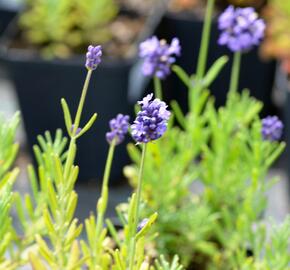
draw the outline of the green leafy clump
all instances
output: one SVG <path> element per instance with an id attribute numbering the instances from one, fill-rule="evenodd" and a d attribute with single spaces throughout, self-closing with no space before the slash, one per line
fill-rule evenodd
<path id="1" fill-rule="evenodd" d="M 110 220 L 106 220 L 108 229 L 103 226 L 100 234 L 96 233 L 97 220 L 92 214 L 85 222 L 87 238 L 80 238 L 83 227 L 74 216 L 77 203 L 77 195 L 74 188 L 78 173 L 78 167 L 72 164 L 69 169 L 65 170 L 67 162 L 71 156 L 74 160 L 76 148 L 73 140 L 70 148 L 67 144 L 67 138 L 63 137 L 62 131 L 58 130 L 53 138 L 48 131 L 44 136 L 38 136 L 39 145 L 33 146 L 38 166 L 37 173 L 31 165 L 28 166 L 28 174 L 30 181 L 31 193 L 23 195 L 12 191 L 13 184 L 18 174 L 18 169 L 9 170 L 15 158 L 18 147 L 14 142 L 16 129 L 20 117 L 17 115 L 9 122 L 1 118 L 0 125 L 0 131 L 5 143 L 1 144 L 0 152 L 9 163 L 1 163 L 0 197 L 0 206 L 1 212 L 0 216 L 1 226 L 0 234 L 2 241 L 0 245 L 0 269 L 6 269 L 13 270 L 30 264 L 32 268 L 37 270 L 52 269 L 89 269 L 113 269 L 122 270 L 128 263 L 128 253 L 131 240 L 136 237 L 137 242 L 136 249 L 136 261 L 134 265 L 134 269 L 152 270 L 157 269 L 167 269 L 180 270 L 181 267 L 176 256 L 171 265 L 163 258 L 156 260 L 156 267 L 146 252 L 145 245 L 148 232 L 156 220 L 158 214 L 152 214 L 147 223 L 137 234 L 134 230 L 133 224 L 135 201 L 134 194 L 129 202 L 128 212 L 119 213 L 123 223 L 125 238 L 120 237 Z M 17 223 L 12 223 L 11 213 L 13 204 L 15 206 Z M 106 198 L 101 197 L 98 204 L 98 210 Z M 107 234 L 109 229 L 111 237 Z"/>
<path id="2" fill-rule="evenodd" d="M 290 31 L 289 29 L 290 25 L 289 21 L 290 15 L 290 4 L 288 1 L 284 1 L 270 0 L 268 5 L 264 12 L 265 18 L 267 25 L 266 36 L 262 44 L 261 51 L 264 57 L 269 58 L 276 58 L 280 60 L 284 63 L 283 67 L 288 74 L 290 73 L 289 58 L 290 60 L 290 39 L 289 35 Z"/>
<path id="3" fill-rule="evenodd" d="M 108 28 L 109 23 L 115 18 L 118 12 L 118 6 L 114 0 L 100 0 L 96 1 L 92 0 L 77 1 L 63 0 L 27 0 L 26 8 L 20 15 L 19 21 L 25 40 L 33 46 L 41 49 L 44 56 L 51 57 L 66 57 L 74 53 L 83 53 L 84 49 L 88 44 L 104 43 L 111 39 L 111 34 Z"/>
<path id="4" fill-rule="evenodd" d="M 238 250 L 234 257 L 235 263 L 239 269 L 245 270 L 274 269 L 280 270 L 289 269 L 290 256 L 289 251 L 290 227 L 290 221 L 289 216 L 283 223 L 278 225 L 271 221 L 268 223 L 269 227 L 267 231 L 265 224 L 257 224 L 256 228 L 253 228 L 250 232 L 250 237 L 249 235 L 250 242 L 253 248 L 252 255 L 248 255 L 242 250 Z"/>
<path id="5" fill-rule="evenodd" d="M 265 224 L 261 219 L 267 202 L 265 193 L 273 183 L 266 180 L 268 170 L 285 148 L 284 142 L 266 140 L 262 134 L 262 122 L 259 116 L 262 104 L 250 96 L 248 91 L 238 92 L 238 81 L 241 55 L 238 51 L 234 57 L 231 81 L 226 104 L 217 109 L 209 90 L 213 82 L 228 61 L 228 56 L 221 57 L 206 71 L 206 60 L 210 29 L 210 23 L 214 0 L 209 1 L 197 72 L 190 75 L 177 65 L 171 68 L 188 89 L 188 113 L 184 114 L 176 101 L 171 102 L 173 116 L 164 136 L 153 143 L 137 145 L 129 144 L 128 148 L 133 164 L 125 168 L 125 173 L 136 190 L 126 203 L 119 205 L 116 211 L 122 226 L 118 231 L 109 219 L 105 219 L 109 195 L 108 183 L 115 147 L 115 138 L 110 143 L 100 198 L 96 202 L 96 214 L 92 213 L 84 222 L 84 226 L 75 217 L 78 196 L 74 189 L 79 169 L 75 162 L 78 139 L 86 133 L 95 122 L 98 114 L 93 114 L 86 124 L 80 129 L 81 117 L 93 68 L 88 70 L 78 108 L 74 119 L 65 100 L 61 99 L 68 140 L 59 129 L 54 137 L 48 132 L 38 138 L 38 145 L 33 147 L 38 167 L 28 166 L 27 170 L 31 189 L 30 193 L 23 195 L 12 191 L 19 169 L 11 169 L 19 147 L 15 142 L 15 133 L 19 118 L 17 114 L 10 122 L 0 118 L 0 220 L 1 224 L 0 235 L 0 269 L 14 270 L 29 265 L 35 270 L 83 270 L 181 270 L 184 266 L 191 270 L 247 270 L 270 269 L 285 270 L 290 264 L 289 247 L 290 243 L 289 218 L 280 226 L 273 224 L 267 234 Z M 156 93 L 162 96 L 161 82 L 155 77 Z M 90 12 L 89 7 L 82 2 L 79 11 Z M 58 16 L 62 17 L 63 7 L 69 3 L 60 1 L 64 6 L 59 6 Z M 78 27 L 95 28 L 88 20 L 84 27 L 79 21 Z M 12 223 L 12 210 L 16 213 L 17 224 Z"/>
<path id="6" fill-rule="evenodd" d="M 13 202 L 13 185 L 17 177 L 19 172 L 18 168 L 11 169 L 12 166 L 18 152 L 18 144 L 15 143 L 15 139 L 16 131 L 19 121 L 19 114 L 15 114 L 15 115 L 10 121 L 6 121 L 1 114 L 0 121 L 0 188 L 0 220 L 1 224 L 0 235 L 1 239 L 0 248 L 0 269 L 13 269 L 17 266 L 15 261 L 7 259 L 6 254 L 7 250 L 10 248 L 14 234 L 14 230 L 12 224 L 12 218 L 10 213 Z"/>
<path id="7" fill-rule="evenodd" d="M 157 223 L 153 231 L 159 235 L 158 240 L 154 241 L 156 250 L 171 257 L 178 253 L 183 264 L 191 269 L 235 269 L 234 254 L 241 249 L 253 248 L 249 243 L 250 232 L 255 223 L 259 221 L 266 206 L 266 197 L 265 193 L 273 183 L 266 181 L 268 169 L 282 152 L 286 145 L 282 142 L 275 142 L 264 140 L 261 131 L 262 125 L 259 114 L 263 104 L 250 96 L 246 90 L 240 94 L 234 91 L 230 91 L 225 106 L 216 109 L 213 99 L 207 90 L 222 68 L 227 62 L 227 57 L 218 59 L 200 81 L 196 81 L 197 75 L 187 75 L 179 66 L 173 66 L 173 70 L 188 88 L 189 110 L 188 115 L 183 115 L 177 103 L 172 101 L 172 108 L 176 119 L 181 127 L 169 127 L 165 136 L 157 142 L 148 147 L 147 158 L 148 162 L 144 172 L 143 216 L 147 216 L 151 211 L 157 211 L 159 215 Z M 125 168 L 125 173 L 134 187 L 136 183 L 138 166 L 141 155 L 138 145 L 129 144 L 128 149 L 134 164 Z M 199 186 L 200 192 L 195 191 L 195 186 Z M 194 194 L 188 190 L 193 189 Z"/>

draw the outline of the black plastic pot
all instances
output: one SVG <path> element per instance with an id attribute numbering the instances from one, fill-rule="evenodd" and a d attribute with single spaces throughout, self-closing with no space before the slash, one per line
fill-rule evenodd
<path id="1" fill-rule="evenodd" d="M 198 56 L 203 24 L 201 20 L 196 18 L 192 15 L 166 13 L 157 31 L 157 35 L 161 38 L 165 38 L 169 40 L 177 36 L 180 40 L 182 48 L 182 55 L 177 59 L 177 64 L 184 68 L 190 74 L 195 73 Z M 263 113 L 266 114 L 273 112 L 273 104 L 271 98 L 272 89 L 274 80 L 275 68 L 275 62 L 265 62 L 261 61 L 258 55 L 258 50 L 257 48 L 242 56 L 242 62 L 239 89 L 249 88 L 252 95 L 265 103 Z M 224 68 L 218 77 L 210 88 L 216 99 L 217 107 L 225 104 L 226 96 L 229 86 L 231 68 L 232 56 L 227 48 L 219 46 L 217 42 L 220 33 L 217 27 L 215 20 L 212 24 L 211 36 L 209 50 L 207 67 L 209 68 L 214 62 L 218 58 L 223 55 L 230 55 L 230 61 Z M 172 75 L 169 79 L 169 82 L 165 83 L 166 88 L 165 92 L 168 99 L 175 99 L 181 103 L 184 110 L 187 108 L 187 92 L 184 86 L 176 76 Z"/>
<path id="2" fill-rule="evenodd" d="M 12 20 L 16 15 L 17 14 L 17 10 L 10 7 L 8 7 L 1 3 L 1 0 L 0 3 L 0 35 L 1 35 Z"/>
<path id="3" fill-rule="evenodd" d="M 290 181 L 290 85 L 288 85 L 286 98 L 284 110 L 285 116 L 284 114 L 285 131 L 285 135 L 284 133 L 286 144 L 286 168 L 288 177 L 288 181 Z M 290 190 L 289 191 L 290 193 Z"/>
<path id="4" fill-rule="evenodd" d="M 14 83 L 16 89 L 30 150 L 36 142 L 36 136 L 48 130 L 54 133 L 57 128 L 65 129 L 62 110 L 61 109 L 60 100 L 63 96 L 68 102 L 72 115 L 75 115 L 86 73 L 84 56 L 64 61 L 60 60 L 54 60 L 48 61 L 34 55 L 25 50 L 9 49 L 9 43 L 13 34 L 10 26 L 2 42 L 2 46 L 0 58 L 6 65 L 11 79 Z M 101 65 L 93 72 L 82 118 L 86 122 L 94 112 L 98 113 L 97 121 L 89 131 L 82 137 L 78 141 L 77 163 L 80 168 L 79 180 L 84 181 L 95 179 L 100 180 L 103 174 L 108 148 L 105 138 L 105 133 L 109 130 L 108 121 L 119 113 L 133 115 L 133 104 L 129 102 L 128 95 L 129 84 L 132 80 L 131 73 L 137 61 L 135 57 L 128 60 L 111 60 L 103 58 Z M 111 183 L 119 182 L 122 177 L 122 168 L 130 161 L 126 152 L 126 142 L 116 148 L 111 174 Z M 139 39 L 142 39 L 153 33 L 155 27 L 159 22 L 161 15 L 159 11 L 151 17 Z"/>

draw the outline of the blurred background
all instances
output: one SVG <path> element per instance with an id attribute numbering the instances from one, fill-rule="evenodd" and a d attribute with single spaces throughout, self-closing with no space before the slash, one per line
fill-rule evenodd
<path id="1" fill-rule="evenodd" d="M 53 135 L 58 127 L 65 130 L 60 103 L 60 98 L 65 97 L 74 114 L 77 105 L 86 71 L 84 67 L 84 55 L 89 44 L 102 44 L 104 55 L 102 63 L 93 76 L 85 106 L 84 121 L 94 112 L 98 112 L 97 122 L 87 135 L 80 139 L 77 160 L 81 168 L 77 189 L 80 196 L 79 218 L 86 217 L 95 204 L 106 158 L 108 146 L 105 142 L 105 134 L 108 128 L 108 121 L 119 112 L 133 116 L 133 104 L 152 88 L 150 79 L 143 77 L 140 71 L 141 64 L 138 58 L 138 43 L 153 35 L 170 40 L 175 36 L 181 40 L 182 54 L 177 63 L 190 73 L 194 73 L 196 67 L 204 15 L 206 0 L 40 0 L 0 0 L 0 111 L 9 118 L 20 109 L 22 116 L 22 125 L 19 130 L 18 139 L 21 143 L 21 153 L 16 163 L 23 168 L 34 161 L 32 157 L 32 147 L 37 141 L 37 135 L 49 130 Z M 216 17 L 229 4 L 254 7 L 266 21 L 267 25 L 266 37 L 261 46 L 243 56 L 240 83 L 240 89 L 249 88 L 252 95 L 265 103 L 262 115 L 278 115 L 285 124 L 284 140 L 290 145 L 290 86 L 289 82 L 290 66 L 290 2 L 275 0 L 217 0 L 213 21 L 208 61 L 208 67 L 220 56 L 227 55 L 232 56 L 228 50 L 217 45 L 218 33 Z M 272 175 L 278 174 L 281 180 L 269 193 L 270 204 L 267 211 L 278 220 L 282 220 L 284 216 L 289 210 L 289 192 L 288 181 L 290 173 L 289 146 L 270 173 Z M 112 188 L 109 216 L 113 215 L 113 209 L 116 204 L 126 199 L 130 191 L 122 172 L 124 165 L 131 163 L 126 153 L 126 144 L 122 144 L 116 151 L 111 180 Z M 163 83 L 165 100 L 177 99 L 185 113 L 187 109 L 186 91 L 174 74 Z M 231 60 L 213 85 L 211 90 L 216 100 L 216 106 L 222 106 L 225 102 L 231 66 Z M 26 174 L 23 169 L 17 187 L 27 193 Z"/>

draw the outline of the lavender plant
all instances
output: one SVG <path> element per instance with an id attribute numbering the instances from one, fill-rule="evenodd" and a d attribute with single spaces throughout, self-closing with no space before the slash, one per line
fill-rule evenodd
<path id="1" fill-rule="evenodd" d="M 0 202 L 2 228 L 0 234 L 3 238 L 0 248 L 0 263 L 1 269 L 16 269 L 29 263 L 34 270 L 56 269 L 125 269 L 167 269 L 180 270 L 181 267 L 176 256 L 171 265 L 162 257 L 154 263 L 146 253 L 145 246 L 147 234 L 157 217 L 157 213 L 153 213 L 148 219 L 140 223 L 139 211 L 142 188 L 142 168 L 139 175 L 138 192 L 130 197 L 128 213 L 120 217 L 124 223 L 125 239 L 118 239 L 118 234 L 110 221 L 106 220 L 112 239 L 108 236 L 104 221 L 108 198 L 108 184 L 115 147 L 123 141 L 129 128 L 129 116 L 119 114 L 110 121 L 110 131 L 105 135 L 109 146 L 108 157 L 104 173 L 101 196 L 97 203 L 97 218 L 92 215 L 85 221 L 87 239 L 79 239 L 83 227 L 74 216 L 77 200 L 77 195 L 74 188 L 78 173 L 78 168 L 75 164 L 76 144 L 78 138 L 87 132 L 96 119 L 96 114 L 80 129 L 80 123 L 91 75 L 100 63 L 102 52 L 100 46 L 89 46 L 86 61 L 87 74 L 76 115 L 73 122 L 66 100 L 61 100 L 69 141 L 63 135 L 61 130 L 57 130 L 54 139 L 48 131 L 42 136 L 38 136 L 39 145 L 33 146 L 38 166 L 38 172 L 30 164 L 28 171 L 31 187 L 31 194 L 26 194 L 23 199 L 18 193 L 12 198 L 12 186 L 19 170 L 8 171 L 15 157 L 18 147 L 14 142 L 14 137 L 18 119 L 17 115 L 10 124 L 0 122 L 1 137 L 6 138 L 0 143 L 1 163 Z M 131 128 L 134 139 L 142 145 L 145 150 L 148 143 L 161 137 L 166 130 L 170 113 L 166 110 L 167 105 L 158 99 L 152 100 L 152 94 L 139 103 L 143 107 Z M 14 198 L 20 228 L 14 229 L 11 222 L 10 209 Z M 143 169 L 145 157 L 144 150 L 141 165 Z M 109 244 L 114 240 L 117 248 Z"/>
<path id="2" fill-rule="evenodd" d="M 238 82 L 241 52 L 257 44 L 262 36 L 263 23 L 251 9 L 227 9 L 219 21 L 231 35 L 221 38 L 236 53 L 226 106 L 216 109 L 208 89 L 228 60 L 226 56 L 220 57 L 206 73 L 206 67 L 211 17 L 214 1 L 209 0 L 201 45 L 201 50 L 196 73 L 190 76 L 180 67 L 173 64 L 181 49 L 178 40 L 174 39 L 170 45 L 154 37 L 141 45 L 141 56 L 145 58 L 143 74 L 154 76 L 156 99 L 151 93 L 138 102 L 140 110 L 131 126 L 128 116 L 119 114 L 109 122 L 110 129 L 105 137 L 109 145 L 108 156 L 104 172 L 101 195 L 96 204 L 96 215 L 92 214 L 85 222 L 86 238 L 80 237 L 83 227 L 74 216 L 78 198 L 74 188 L 79 169 L 75 164 L 78 139 L 88 131 L 98 116 L 94 114 L 82 128 L 80 124 L 91 76 L 101 62 L 102 50 L 101 46 L 89 46 L 86 59 L 87 74 L 76 114 L 73 119 L 65 99 L 61 99 L 68 139 L 58 130 L 54 137 L 48 132 L 38 138 L 39 145 L 33 147 L 39 168 L 27 167 L 32 193 L 24 196 L 11 191 L 18 173 L 18 169 L 11 169 L 19 146 L 14 141 L 18 118 L 17 114 L 8 124 L 0 118 L 0 218 L 1 224 L 0 269 L 17 269 L 28 264 L 35 270 L 55 269 L 128 270 L 183 270 L 175 253 L 180 255 L 182 262 L 190 269 L 274 269 L 283 270 L 289 267 L 289 219 L 280 228 L 274 225 L 269 234 L 269 244 L 263 245 L 267 241 L 264 225 L 260 220 L 266 204 L 265 192 L 272 183 L 265 181 L 268 169 L 285 147 L 284 143 L 279 141 L 284 126 L 276 116 L 270 116 L 261 120 L 259 114 L 262 104 L 249 96 L 247 91 L 238 94 Z M 108 184 L 116 146 L 123 142 L 128 129 L 136 143 L 128 146 L 134 165 L 124 169 L 136 190 L 126 203 L 117 207 L 117 213 L 123 229 L 119 232 L 109 219 L 105 219 L 109 193 Z M 171 102 L 172 114 L 168 109 L 167 104 L 160 99 L 162 92 L 160 80 L 165 78 L 171 71 L 175 72 L 188 88 L 189 113 L 184 115 L 176 102 Z M 11 220 L 11 204 L 15 204 L 16 214 L 21 228 L 14 227 Z M 201 192 L 193 194 L 190 190 L 194 181 L 202 187 Z M 173 116 L 179 122 L 180 127 L 173 126 Z"/>
<path id="3" fill-rule="evenodd" d="M 170 66 L 188 88 L 189 113 L 184 116 L 176 101 L 171 103 L 174 114 L 181 128 L 171 126 L 164 137 L 148 149 L 149 163 L 144 172 L 144 216 L 151 211 L 159 211 L 158 222 L 155 227 L 160 236 L 154 243 L 158 251 L 172 258 L 176 252 L 181 256 L 181 262 L 192 269 L 241 269 L 232 263 L 232 255 L 239 250 L 247 250 L 249 239 L 247 234 L 260 218 L 266 206 L 265 192 L 271 185 L 265 181 L 268 169 L 285 148 L 284 143 L 277 142 L 280 138 L 283 126 L 277 117 L 270 117 L 261 121 L 258 116 L 263 104 L 249 96 L 248 92 L 238 93 L 239 72 L 241 61 L 241 55 L 259 43 L 263 37 L 265 25 L 252 8 L 235 9 L 231 6 L 219 17 L 219 28 L 223 31 L 218 42 L 222 45 L 227 45 L 234 53 L 234 59 L 227 103 L 224 107 L 216 109 L 208 89 L 227 61 L 227 56 L 222 56 L 206 73 L 206 65 L 210 28 L 210 24 L 214 1 L 208 1 L 207 9 L 196 74 L 188 75 L 180 66 Z M 125 173 L 134 187 L 136 184 L 138 165 L 133 165 L 125 168 Z M 138 164 L 141 154 L 134 145 L 129 145 L 128 149 L 133 161 Z M 201 193 L 193 195 L 189 190 L 192 182 L 197 182 L 203 188 Z"/>
<path id="4" fill-rule="evenodd" d="M 104 219 L 108 201 L 108 194 L 109 186 L 108 188 L 109 177 L 113 159 L 115 148 L 118 144 L 122 143 L 128 130 L 129 126 L 129 116 L 120 114 L 118 114 L 115 118 L 110 121 L 110 127 L 111 131 L 107 132 L 106 137 L 107 141 L 110 145 L 102 184 L 101 196 L 98 201 L 97 206 L 97 220 L 93 215 L 85 221 L 88 244 L 83 241 L 81 242 L 83 253 L 90 257 L 87 261 L 88 269 L 96 269 L 97 266 L 100 269 L 109 269 L 112 262 L 110 255 L 108 254 L 108 250 L 104 249 L 105 244 L 108 239 L 106 239 L 107 235 L 107 229 L 104 228 Z M 113 235 L 117 235 L 117 233 L 113 233 Z"/>

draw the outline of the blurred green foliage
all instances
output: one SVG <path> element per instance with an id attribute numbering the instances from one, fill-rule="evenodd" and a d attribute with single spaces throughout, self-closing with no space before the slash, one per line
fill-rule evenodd
<path id="1" fill-rule="evenodd" d="M 277 58 L 283 61 L 289 61 L 290 57 L 290 1 L 269 0 L 269 4 L 264 13 L 267 24 L 266 35 L 265 39 L 262 45 L 261 50 L 263 56 L 268 57 Z M 290 73 L 290 68 L 289 63 L 285 62 L 285 67 L 287 72 Z"/>
<path id="2" fill-rule="evenodd" d="M 43 55 L 47 57 L 67 57 L 73 53 L 80 53 L 89 44 L 95 44 L 104 43 L 111 38 L 108 25 L 116 16 L 118 12 L 118 6 L 114 0 L 84 0 L 80 1 L 76 0 L 27 0 L 26 7 L 19 17 L 19 24 L 23 32 L 24 37 L 28 43 L 36 47 L 41 50 Z"/>
<path id="3" fill-rule="evenodd" d="M 187 75 L 181 67 L 174 66 L 173 70 L 188 88 L 189 105 L 190 109 L 188 115 L 183 115 L 177 103 L 172 101 L 172 106 L 175 118 L 181 127 L 169 125 L 167 133 L 159 140 L 148 146 L 144 172 L 143 217 L 154 211 L 159 212 L 158 221 L 154 227 L 154 233 L 158 233 L 158 238 L 154 241 L 157 251 L 171 258 L 176 254 L 180 254 L 181 262 L 190 269 L 239 269 L 233 259 L 235 254 L 240 250 L 253 249 L 249 236 L 254 224 L 260 220 L 266 205 L 265 193 L 274 181 L 266 181 L 266 176 L 269 168 L 285 148 L 285 143 L 270 142 L 263 139 L 261 132 L 261 121 L 258 115 L 263 105 L 250 96 L 246 90 L 241 93 L 229 93 L 225 106 L 217 109 L 211 96 L 207 90 L 227 61 L 227 57 L 222 57 L 215 62 L 201 81 L 196 81 L 196 75 Z M 134 188 L 137 180 L 137 174 L 141 153 L 138 145 L 128 144 L 128 150 L 134 164 L 126 167 L 124 171 Z M 199 191 L 195 191 L 193 187 L 199 187 Z"/>
<path id="4" fill-rule="evenodd" d="M 14 230 L 12 224 L 12 218 L 10 213 L 13 201 L 13 185 L 18 175 L 19 171 L 17 168 L 11 169 L 12 166 L 18 152 L 18 144 L 15 143 L 16 130 L 19 122 L 19 115 L 18 113 L 8 122 L 1 114 L 0 119 L 0 224 L 1 222 L 0 235 L 1 240 L 0 247 L 0 269 L 14 269 L 16 266 L 15 261 L 10 260 L 6 257 L 6 253 L 10 247 L 14 234 Z"/>

